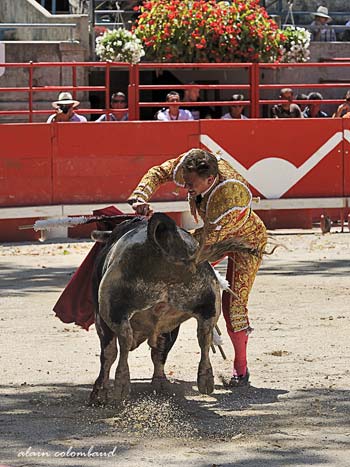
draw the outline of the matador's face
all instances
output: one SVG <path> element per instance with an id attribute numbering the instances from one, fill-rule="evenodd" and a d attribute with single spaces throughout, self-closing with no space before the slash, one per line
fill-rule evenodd
<path id="1" fill-rule="evenodd" d="M 184 185 L 188 192 L 191 197 L 199 195 L 208 190 L 211 185 L 213 184 L 215 177 L 211 175 L 208 177 L 203 177 L 199 176 L 196 172 L 185 172 L 184 170 L 183 177 L 184 181 Z"/>

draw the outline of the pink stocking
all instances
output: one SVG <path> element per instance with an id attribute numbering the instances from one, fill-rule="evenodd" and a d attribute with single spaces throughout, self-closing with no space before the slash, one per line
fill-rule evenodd
<path id="1" fill-rule="evenodd" d="M 234 332 L 228 328 L 227 330 L 230 338 L 234 348 L 235 354 L 233 369 L 233 374 L 239 376 L 245 376 L 247 369 L 247 361 L 246 352 L 248 339 L 248 335 L 246 333 L 246 329 L 238 332 Z"/>

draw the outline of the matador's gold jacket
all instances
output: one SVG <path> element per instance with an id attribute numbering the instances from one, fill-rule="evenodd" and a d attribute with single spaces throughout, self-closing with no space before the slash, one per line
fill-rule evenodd
<path id="1" fill-rule="evenodd" d="M 208 191 L 204 193 L 201 201 L 196 201 L 196 197 L 189 197 L 189 201 L 191 212 L 197 222 L 199 216 L 203 219 L 206 235 L 205 244 L 209 245 L 231 237 L 240 238 L 253 247 L 259 249 L 264 247 L 266 242 L 266 230 L 262 221 L 251 209 L 252 195 L 246 180 L 223 159 L 218 157 L 218 163 L 219 173 L 215 181 Z M 152 167 L 143 177 L 131 195 L 129 199 L 148 202 L 153 194 L 163 183 L 173 181 L 179 186 L 184 186 L 182 171 L 182 163 L 187 154 L 187 152 L 174 159 L 169 160 L 158 166 Z M 194 234 L 196 238 L 200 236 L 202 229 L 197 229 Z"/>

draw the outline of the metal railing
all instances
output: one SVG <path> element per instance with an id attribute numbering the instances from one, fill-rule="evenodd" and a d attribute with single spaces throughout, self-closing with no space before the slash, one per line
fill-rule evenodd
<path id="1" fill-rule="evenodd" d="M 28 93 L 28 109 L 22 110 L 0 110 L 0 115 L 28 115 L 29 122 L 32 123 L 34 115 L 45 115 L 52 114 L 52 110 L 38 110 L 34 109 L 34 93 L 71 91 L 74 99 L 77 99 L 77 92 L 98 91 L 105 93 L 105 109 L 79 109 L 79 113 L 88 114 L 94 113 L 99 114 L 108 113 L 110 109 L 110 70 L 115 67 L 128 70 L 130 75 L 131 65 L 123 63 L 95 62 L 31 62 L 29 63 L 0 63 L 0 67 L 9 68 L 24 68 L 28 69 L 28 86 L 14 87 L 0 87 L 0 92 L 20 92 Z M 34 86 L 34 70 L 37 68 L 44 68 L 49 67 L 70 68 L 72 79 L 71 85 L 57 86 Z M 88 68 L 103 68 L 105 71 L 105 84 L 102 86 L 92 86 L 78 85 L 77 80 L 77 67 Z"/>
<path id="2" fill-rule="evenodd" d="M 192 64 L 186 63 L 182 64 L 178 63 L 141 63 L 134 66 L 134 72 L 132 76 L 134 79 L 132 93 L 132 103 L 135 109 L 134 115 L 135 119 L 140 119 L 140 109 L 150 107 L 161 107 L 175 105 L 168 102 L 150 102 L 140 101 L 140 92 L 150 90 L 162 90 L 166 91 L 173 90 L 184 90 L 194 88 L 199 88 L 202 90 L 247 90 L 250 96 L 247 100 L 238 102 L 235 104 L 231 101 L 218 101 L 186 102 L 181 102 L 181 106 L 185 107 L 187 106 L 196 107 L 207 106 L 222 107 L 232 105 L 245 105 L 251 108 L 251 115 L 255 117 L 257 116 L 253 105 L 251 104 L 256 101 L 257 82 L 256 70 L 253 63 L 220 63 L 216 64 L 200 63 Z M 247 84 L 243 83 L 235 83 L 226 85 L 216 84 L 191 84 L 181 85 L 177 84 L 171 85 L 144 85 L 140 84 L 140 72 L 147 69 L 156 70 L 186 69 L 190 70 L 194 68 L 199 70 L 212 69 L 218 70 L 237 69 L 243 69 L 247 74 Z M 130 104 L 130 93 L 129 95 L 129 106 Z"/>
<path id="3" fill-rule="evenodd" d="M 56 14 L 57 10 L 57 0 L 52 0 L 51 7 L 51 14 Z M 45 0 L 41 0 L 41 6 L 43 6 L 45 8 L 46 3 Z"/>
<path id="4" fill-rule="evenodd" d="M 13 110 L 0 110 L 0 115 L 27 115 L 29 122 L 33 122 L 33 116 L 51 114 L 53 109 L 41 110 L 35 109 L 35 101 L 34 97 L 36 93 L 70 91 L 76 99 L 79 92 L 100 92 L 104 94 L 104 108 L 79 109 L 79 113 L 86 114 L 101 114 L 110 112 L 110 95 L 116 90 L 111 88 L 111 74 L 113 70 L 128 71 L 128 110 L 129 120 L 140 120 L 140 109 L 152 107 L 168 107 L 179 104 L 162 101 L 147 101 L 142 98 L 142 94 L 147 91 L 164 91 L 164 95 L 171 90 L 184 90 L 194 88 L 202 90 L 235 91 L 244 91 L 247 95 L 246 100 L 237 102 L 226 100 L 210 100 L 198 102 L 180 102 L 181 106 L 199 107 L 203 106 L 222 107 L 226 106 L 243 105 L 250 108 L 250 118 L 261 118 L 261 106 L 287 102 L 276 98 L 271 99 L 261 98 L 261 93 L 265 91 L 278 91 L 282 88 L 288 87 L 299 90 L 350 89 L 350 79 L 338 82 L 296 83 L 290 82 L 274 84 L 261 83 L 262 74 L 266 69 L 280 70 L 291 68 L 297 70 L 301 68 L 321 68 L 334 69 L 345 68 L 350 69 L 350 61 L 337 61 L 321 63 L 220 63 L 216 64 L 202 63 L 143 63 L 132 65 L 125 63 L 93 62 L 60 62 L 0 63 L 0 68 L 10 69 L 23 68 L 28 70 L 28 81 L 27 86 L 12 86 L 0 87 L 0 93 L 28 93 L 27 109 Z M 145 84 L 141 82 L 142 72 L 146 70 L 195 70 L 200 71 L 243 70 L 243 78 L 240 83 L 219 84 Z M 39 86 L 34 78 L 34 70 L 44 67 L 71 68 L 71 84 L 59 85 Z M 104 85 L 96 86 L 78 85 L 77 72 L 79 68 L 91 70 L 101 68 L 104 72 Z M 317 103 L 332 104 L 344 103 L 344 99 L 324 99 Z M 309 104 L 314 102 L 307 100 L 297 100 L 298 104 Z"/>
<path id="5" fill-rule="evenodd" d="M 70 30 L 70 36 L 69 41 L 73 41 L 74 40 L 73 35 L 73 30 L 76 28 L 77 24 L 75 23 L 0 23 L 0 30 L 7 29 L 27 28 L 31 29 L 35 29 L 58 28 L 69 28 Z"/>
<path id="6" fill-rule="evenodd" d="M 112 2 L 114 4 L 114 8 L 105 9 L 105 7 L 108 1 L 104 1 L 96 2 L 96 0 L 91 0 L 90 5 L 91 12 L 90 13 L 90 19 L 94 26 L 103 26 L 108 28 L 117 26 L 126 27 L 127 23 L 131 23 L 131 18 L 135 13 L 134 11 L 123 7 L 123 3 L 125 3 L 125 0 L 121 0 Z"/>

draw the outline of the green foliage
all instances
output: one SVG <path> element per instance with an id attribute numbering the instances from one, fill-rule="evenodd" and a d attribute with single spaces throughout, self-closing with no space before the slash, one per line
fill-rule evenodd
<path id="1" fill-rule="evenodd" d="M 274 21 L 269 18 L 265 9 L 259 6 L 259 0 L 232 1 L 232 3 L 200 0 L 195 1 L 187 0 L 155 0 L 144 2 L 141 8 L 135 32 L 144 45 L 147 59 L 162 62 L 269 62 L 279 60 L 281 55 L 281 32 Z"/>

